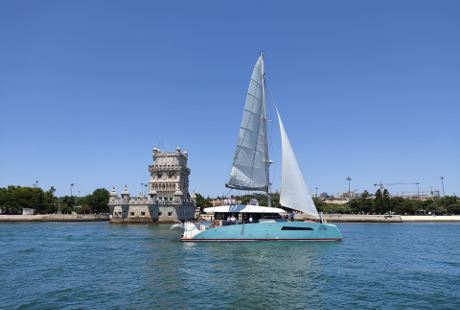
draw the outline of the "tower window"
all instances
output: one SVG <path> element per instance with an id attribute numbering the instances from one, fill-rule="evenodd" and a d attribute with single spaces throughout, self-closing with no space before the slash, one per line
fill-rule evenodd
<path id="1" fill-rule="evenodd" d="M 134 212 L 130 212 L 130 215 L 133 216 L 134 216 Z"/>
<path id="2" fill-rule="evenodd" d="M 168 216 L 172 216 L 172 212 L 168 212 Z"/>

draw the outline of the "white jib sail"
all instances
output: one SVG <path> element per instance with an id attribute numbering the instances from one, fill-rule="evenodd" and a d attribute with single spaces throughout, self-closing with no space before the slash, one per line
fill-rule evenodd
<path id="1" fill-rule="evenodd" d="M 267 191 L 269 182 L 268 177 L 268 163 L 267 134 L 264 80 L 264 60 L 262 54 L 257 61 L 252 74 L 248 90 L 241 123 L 237 145 L 229 180 L 226 186 L 230 188 L 245 190 L 254 190 Z"/>
<path id="2" fill-rule="evenodd" d="M 280 194 L 280 205 L 306 213 L 318 218 L 319 216 L 313 201 L 312 196 L 305 182 L 304 178 L 300 169 L 285 129 L 278 110 L 277 111 L 280 129 L 282 149 L 282 174 Z"/>

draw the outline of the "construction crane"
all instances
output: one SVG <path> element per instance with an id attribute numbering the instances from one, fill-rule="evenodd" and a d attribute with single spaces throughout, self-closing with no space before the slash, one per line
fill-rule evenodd
<path id="1" fill-rule="evenodd" d="M 417 194 L 418 198 L 420 196 L 420 192 L 419 188 L 420 182 L 406 182 L 388 183 L 382 183 L 380 180 L 379 183 L 375 183 L 374 186 L 379 186 L 382 191 L 383 191 L 384 186 L 401 185 L 416 185 L 417 187 Z"/>

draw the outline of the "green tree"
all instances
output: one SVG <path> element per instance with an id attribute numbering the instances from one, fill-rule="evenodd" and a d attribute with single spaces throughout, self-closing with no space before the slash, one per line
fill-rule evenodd
<path id="1" fill-rule="evenodd" d="M 75 206 L 75 196 L 67 196 L 67 195 L 61 198 L 61 199 L 63 210 L 63 214 L 64 212 L 64 208 L 68 211 L 69 209 L 73 211 Z M 66 213 L 68 213 L 67 211 Z"/>
<path id="2" fill-rule="evenodd" d="M 416 214 L 417 208 L 417 202 L 413 200 L 402 198 L 404 197 L 392 197 L 390 200 L 390 209 L 396 213 L 397 214 Z"/>
<path id="3" fill-rule="evenodd" d="M 200 211 L 200 213 L 202 213 L 204 208 L 211 207 L 212 207 L 212 204 L 209 198 L 204 198 L 201 194 L 197 193 L 196 196 L 196 206 Z"/>
<path id="4" fill-rule="evenodd" d="M 359 199 L 351 199 L 348 203 L 352 211 L 352 212 L 359 213 L 368 213 L 372 212 L 373 208 L 373 203 L 371 199 L 369 197 L 369 193 L 365 190 Z"/>
<path id="5" fill-rule="evenodd" d="M 460 202 L 455 202 L 457 203 L 453 203 L 449 205 L 448 205 L 446 209 L 447 213 L 451 214 L 455 214 L 459 215 L 460 213 Z"/>
<path id="6" fill-rule="evenodd" d="M 104 213 L 109 212 L 108 202 L 110 193 L 106 189 L 102 188 L 97 188 L 92 194 L 87 197 L 88 201 L 88 204 L 91 209 L 92 213 Z"/>
<path id="7" fill-rule="evenodd" d="M 56 190 L 52 185 L 51 188 L 47 191 L 44 194 L 44 209 L 45 213 L 49 214 L 56 213 L 57 211 L 57 209 L 55 201 L 56 197 L 55 198 L 54 194 Z"/>
<path id="8" fill-rule="evenodd" d="M 375 194 L 374 202 L 375 207 L 374 209 L 375 213 L 379 214 L 384 213 L 383 209 L 384 211 L 383 197 L 381 189 L 378 189 Z"/>
<path id="9" fill-rule="evenodd" d="M 390 208 L 391 205 L 390 200 L 390 194 L 388 190 L 386 189 L 384 189 L 382 196 L 382 210 L 383 208 L 382 212 L 385 213 L 389 211 L 391 211 Z"/>
<path id="10" fill-rule="evenodd" d="M 79 214 L 91 214 L 91 210 L 92 211 L 90 207 L 88 206 L 90 205 L 82 205 L 77 208 L 76 209 L 76 213 Z"/>
<path id="11" fill-rule="evenodd" d="M 64 204 L 61 204 L 62 207 L 61 210 L 63 214 L 71 214 L 73 212 L 73 208 L 68 205 Z"/>
<path id="12" fill-rule="evenodd" d="M 318 211 L 325 213 L 331 213 L 348 214 L 352 212 L 352 209 L 350 205 L 348 204 L 340 204 L 342 205 L 336 204 L 322 204 Z"/>
<path id="13" fill-rule="evenodd" d="M 39 213 L 46 213 L 46 205 L 44 191 L 40 188 L 36 188 L 16 186 L 9 186 L 6 188 L 2 188 L 0 191 L 0 207 L 5 213 L 10 214 L 21 214 L 23 208 L 31 208 L 35 209 Z"/>

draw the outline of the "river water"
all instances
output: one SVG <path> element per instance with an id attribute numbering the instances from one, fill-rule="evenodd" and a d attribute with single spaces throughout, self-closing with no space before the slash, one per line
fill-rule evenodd
<path id="1" fill-rule="evenodd" d="M 114 225 L 101 222 L 94 223 L 0 223 L 0 308 L 9 309 L 210 309 L 218 308 L 253 309 L 434 309 L 460 309 L 460 224 L 338 224 L 345 240 L 331 243 L 297 242 L 224 243 L 179 243 L 177 232 L 169 231 L 169 225 Z"/>

